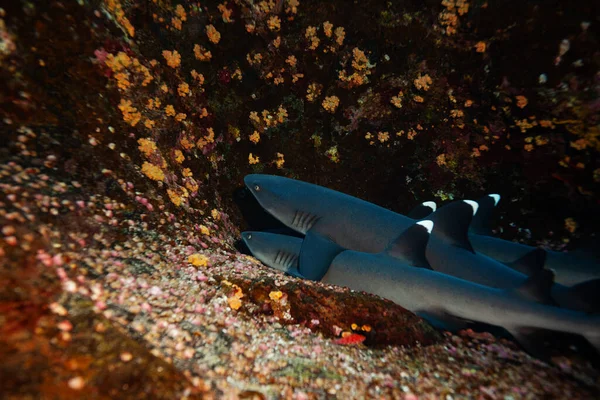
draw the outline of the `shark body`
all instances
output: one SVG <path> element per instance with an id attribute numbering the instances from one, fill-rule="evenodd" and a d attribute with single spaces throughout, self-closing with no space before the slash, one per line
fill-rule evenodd
<path id="1" fill-rule="evenodd" d="M 299 262 L 299 273 L 309 279 L 320 280 L 329 268 L 329 263 L 336 255 L 345 250 L 372 253 L 382 252 L 392 240 L 416 222 L 412 219 L 359 199 L 319 186 L 282 177 L 266 175 L 248 175 L 245 179 L 246 184 L 263 207 L 287 226 L 305 235 Z M 487 286 L 498 288 L 513 288 L 525 283 L 527 275 L 473 250 L 468 233 L 469 226 L 479 203 L 464 201 L 451 203 L 437 210 L 429 216 L 435 221 L 435 228 L 426 252 L 428 263 L 434 270 Z M 582 295 L 560 284 L 555 284 L 552 288 L 551 298 L 542 298 L 533 292 L 531 297 L 543 302 L 554 302 L 566 308 L 584 311 L 596 311 L 597 296 L 593 295 Z M 543 268 L 543 258 L 538 266 L 527 263 L 515 263 L 516 267 L 522 265 L 533 272 Z M 590 292 L 595 292 L 596 285 L 592 285 Z"/>
<path id="2" fill-rule="evenodd" d="M 600 352 L 600 317 L 529 301 L 522 293 L 523 287 L 536 286 L 549 289 L 552 279 L 551 271 L 545 270 L 525 281 L 522 286 L 514 289 L 495 289 L 431 270 L 421 264 L 432 225 L 431 221 L 421 221 L 405 231 L 384 251 L 376 254 L 344 250 L 328 261 L 329 265 L 321 281 L 381 296 L 421 316 L 439 327 L 451 330 L 463 328 L 465 321 L 475 321 L 506 328 L 528 351 L 537 352 L 536 344 L 528 340 L 527 333 L 532 329 L 542 329 L 583 335 Z M 268 266 L 298 277 L 305 278 L 300 272 L 301 266 L 280 266 L 273 257 L 282 239 L 268 233 L 246 232 L 242 236 L 253 254 Z M 306 250 L 299 242 L 303 239 L 293 238 L 298 244 L 294 247 Z M 301 259 L 299 252 L 297 260 Z"/>

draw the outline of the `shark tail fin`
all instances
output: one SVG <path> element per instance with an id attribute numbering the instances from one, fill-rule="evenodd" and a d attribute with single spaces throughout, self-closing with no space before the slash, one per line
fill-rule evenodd
<path id="1" fill-rule="evenodd" d="M 569 288 L 569 290 L 574 296 L 578 300 L 584 304 L 588 312 L 596 313 L 600 312 L 600 279 L 595 279 L 588 281 L 577 284 Z"/>
<path id="2" fill-rule="evenodd" d="M 490 194 L 481 198 L 476 201 L 479 206 L 477 212 L 473 217 L 470 227 L 471 232 L 482 235 L 490 236 L 492 232 L 491 225 L 492 216 L 495 208 L 500 200 L 500 194 Z"/>
<path id="3" fill-rule="evenodd" d="M 437 207 L 436 203 L 432 201 L 427 201 L 420 204 L 411 210 L 407 215 L 408 217 L 416 220 L 420 220 L 425 218 L 432 213 L 436 211 Z"/>
<path id="4" fill-rule="evenodd" d="M 451 244 L 465 249 L 474 253 L 474 251 L 468 238 L 468 230 L 473 217 L 478 211 L 478 205 L 475 201 L 467 200 L 453 202 L 442 207 L 432 214 L 430 218 L 435 224 L 435 228 L 433 234 Z"/>
<path id="5" fill-rule="evenodd" d="M 546 257 L 546 251 L 541 248 L 535 248 L 520 258 L 513 262 L 509 264 L 510 267 L 528 276 L 532 276 L 544 268 Z"/>
<path id="6" fill-rule="evenodd" d="M 309 230 L 306 234 L 300 251 L 298 267 L 298 273 L 307 279 L 319 281 L 326 274 L 334 258 L 345 249 L 327 237 L 318 233 L 313 230 Z"/>
<path id="7" fill-rule="evenodd" d="M 425 255 L 426 248 L 434 223 L 429 220 L 424 220 L 416 223 L 407 229 L 389 244 L 384 251 L 387 255 L 404 261 L 412 266 L 431 269 Z"/>

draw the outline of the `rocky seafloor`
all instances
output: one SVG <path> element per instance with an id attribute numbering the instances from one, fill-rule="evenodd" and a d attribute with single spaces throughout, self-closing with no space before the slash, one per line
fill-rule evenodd
<path id="1" fill-rule="evenodd" d="M 287 277 L 238 252 L 234 244 L 247 224 L 232 197 L 247 173 L 273 173 L 325 185 L 404 213 L 420 201 L 475 197 L 493 190 L 504 195 L 495 224 L 498 236 L 555 249 L 575 250 L 597 231 L 600 169 L 598 10 L 591 2 L 574 5 L 567 2 L 367 1 L 362 2 L 236 1 L 82 1 L 0 2 L 0 393 L 2 398 L 240 398 L 244 399 L 399 398 L 597 398 L 600 394 L 600 376 L 588 353 L 576 345 L 557 346 L 549 363 L 532 358 L 510 340 L 468 330 L 452 334 L 436 330 L 402 307 L 368 294 Z"/>

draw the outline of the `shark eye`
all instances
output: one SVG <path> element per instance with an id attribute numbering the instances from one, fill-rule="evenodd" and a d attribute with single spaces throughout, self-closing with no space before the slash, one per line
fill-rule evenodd
<path id="1" fill-rule="evenodd" d="M 254 188 L 256 191 L 260 191 L 261 189 L 259 185 L 255 185 Z"/>

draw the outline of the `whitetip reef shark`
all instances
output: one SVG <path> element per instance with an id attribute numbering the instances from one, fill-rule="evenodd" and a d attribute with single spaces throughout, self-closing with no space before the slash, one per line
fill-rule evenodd
<path id="1" fill-rule="evenodd" d="M 338 247 L 368 253 L 379 253 L 400 233 L 415 223 L 415 219 L 399 214 L 363 200 L 320 186 L 280 176 L 257 174 L 249 174 L 244 179 L 245 184 L 265 210 L 287 226 L 305 235 L 305 242 L 311 251 L 301 253 L 300 257 L 322 265 L 316 265 L 308 271 L 301 271 L 310 279 L 320 279 L 327 267 L 326 260 L 340 251 Z M 554 260 L 549 264 L 544 258 L 541 263 L 530 262 L 536 260 L 537 249 L 496 238 L 472 233 L 468 237 L 471 249 L 484 254 L 510 252 L 513 244 L 519 246 L 519 250 L 523 250 L 509 256 L 511 259 L 507 266 L 531 274 L 548 264 L 552 265 L 564 260 L 564 256 L 555 257 L 555 252 L 549 252 Z M 501 198 L 497 195 L 490 195 L 476 203 L 481 206 L 483 215 L 488 214 Z M 597 292 L 598 282 L 584 283 L 573 290 L 583 293 L 580 297 L 595 299 L 590 293 Z M 600 278 L 600 269 L 597 265 L 587 262 L 584 268 L 589 279 Z M 567 296 L 565 290 L 561 291 L 563 302 L 566 306 L 580 307 L 573 303 L 571 295 Z M 514 274 L 513 286 L 519 284 L 526 278 L 525 274 Z M 569 265 L 564 265 L 559 270 L 564 271 L 569 270 Z M 479 274 L 486 274 L 483 265 Z M 300 266 L 309 265 L 301 259 Z M 497 270 L 508 268 L 495 265 Z M 493 206 L 486 198 L 493 199 Z M 494 278 L 492 274 L 488 273 L 490 279 Z M 332 246 L 331 242 L 340 246 Z M 433 257 L 433 252 L 427 255 Z"/>
<path id="2" fill-rule="evenodd" d="M 476 201 L 463 200 L 450 203 L 442 207 L 427 217 L 435 223 L 432 234 L 426 249 L 426 257 L 433 270 L 450 275 L 476 283 L 499 289 L 510 289 L 524 284 L 528 276 L 493 259 L 474 251 L 469 240 L 468 231 L 472 216 L 478 212 L 479 205 Z M 577 287 L 572 289 L 560 284 L 553 284 L 549 293 L 545 291 L 539 293 L 534 290 L 530 292 L 531 299 L 545 303 L 555 303 L 565 308 L 589 312 L 596 311 L 593 304 L 588 304 L 580 294 L 584 290 Z M 544 268 L 545 251 L 541 249 L 535 249 L 516 262 L 515 266 L 524 265 L 523 269 L 531 270 L 530 277 Z"/>
<path id="3" fill-rule="evenodd" d="M 435 326 L 448 330 L 462 329 L 467 321 L 479 322 L 504 328 L 529 352 L 543 357 L 544 351 L 527 336 L 539 329 L 582 335 L 600 352 L 600 316 L 588 314 L 534 302 L 528 299 L 531 287 L 536 286 L 537 290 L 549 292 L 552 281 L 552 272 L 544 268 L 514 289 L 497 289 L 475 283 L 429 269 L 425 253 L 426 246 L 434 223 L 429 220 L 422 220 L 408 228 L 380 253 L 366 253 L 343 249 L 326 262 L 328 266 L 322 277 L 315 280 L 377 295 L 387 299 L 426 319 Z M 242 238 L 254 256 L 270 267 L 299 278 L 307 278 L 300 271 L 310 269 L 310 265 L 303 269 L 297 262 L 302 259 L 301 252 L 312 250 L 302 245 L 302 239 L 261 232 L 243 232 Z"/>
<path id="4" fill-rule="evenodd" d="M 471 223 L 469 239 L 473 247 L 477 252 L 495 259 L 500 262 L 510 266 L 528 275 L 534 272 L 528 269 L 522 264 L 516 262 L 536 248 L 519 243 L 500 239 L 491 236 L 492 232 L 490 225 L 493 211 L 498 204 L 501 198 L 499 194 L 490 194 L 477 200 L 479 208 Z M 543 267 L 553 270 L 556 282 L 569 286 L 600 278 L 600 262 L 591 255 L 578 254 L 578 251 L 570 252 L 561 252 L 546 250 L 546 259 Z"/>

